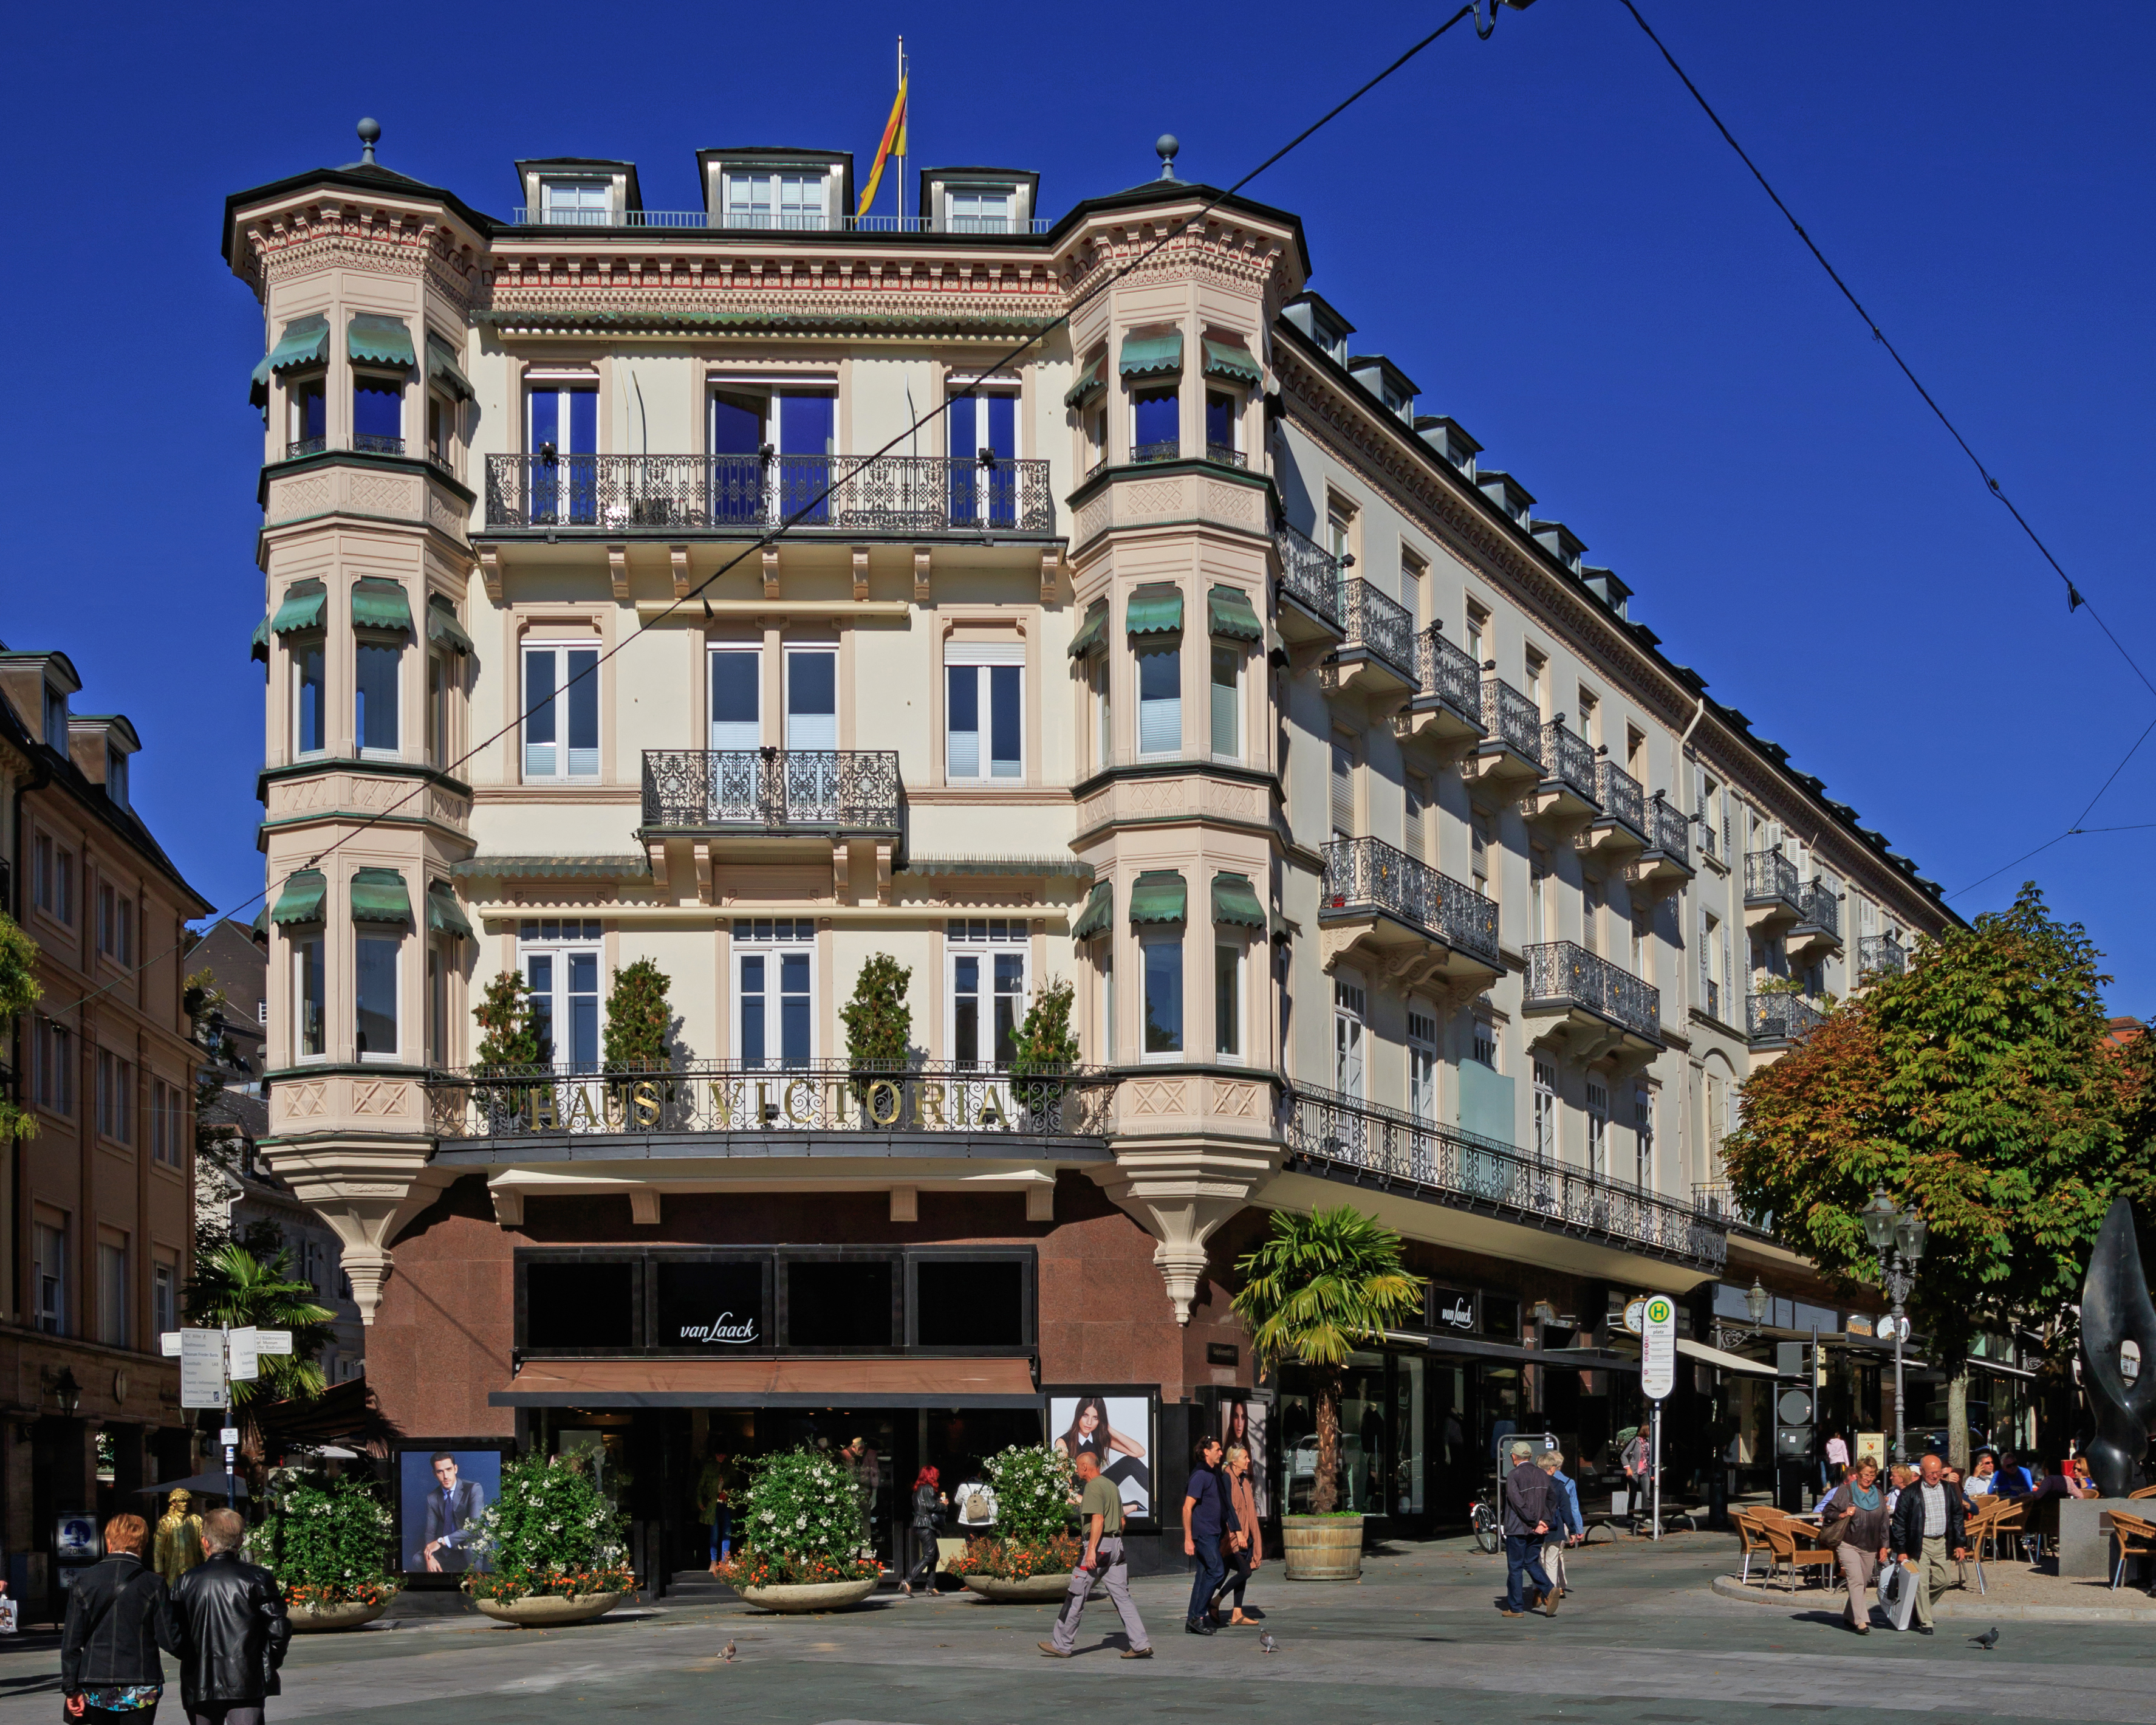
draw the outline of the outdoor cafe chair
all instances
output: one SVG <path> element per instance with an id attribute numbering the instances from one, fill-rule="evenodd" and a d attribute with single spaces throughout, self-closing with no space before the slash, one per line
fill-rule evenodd
<path id="1" fill-rule="evenodd" d="M 1767 1526 L 1765 1534 L 1776 1560 L 1788 1566 L 1784 1589 L 1794 1593 L 1799 1573 L 1820 1569 L 1837 1577 L 1840 1572 L 1836 1552 L 1811 1543 L 1809 1531 L 1791 1521 Z"/>
<path id="2" fill-rule="evenodd" d="M 2107 1521 L 2118 1546 L 2111 1585 L 2115 1592 L 2122 1584 L 2128 1562 L 2134 1558 L 2156 1558 L 2156 1522 L 2124 1512 L 2108 1512 L 2102 1519 Z M 2156 1579 L 2152 1579 L 2149 1591 L 2156 1596 Z"/>

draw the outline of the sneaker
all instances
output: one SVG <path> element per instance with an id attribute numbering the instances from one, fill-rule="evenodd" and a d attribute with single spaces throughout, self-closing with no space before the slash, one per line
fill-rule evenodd
<path id="1" fill-rule="evenodd" d="M 1197 1619 L 1187 1620 L 1184 1628 L 1186 1633 L 1202 1635 L 1211 1635 L 1217 1633 L 1212 1625 Z"/>
<path id="2" fill-rule="evenodd" d="M 1153 1656 L 1153 1649 L 1149 1645 L 1141 1649 L 1132 1649 L 1124 1651 L 1120 1656 L 1125 1660 L 1141 1659 L 1151 1659 Z"/>
<path id="3" fill-rule="evenodd" d="M 1045 1656 L 1064 1659 L 1073 1657 L 1072 1653 L 1065 1651 L 1056 1647 L 1050 1642 L 1044 1641 L 1036 1644 L 1041 1653 Z"/>
<path id="4" fill-rule="evenodd" d="M 1498 1609 L 1500 1615 L 1506 1618 L 1517 1619 L 1525 1616 L 1526 1613 L 1507 1605 L 1500 1605 Z"/>
<path id="5" fill-rule="evenodd" d="M 1547 1617 L 1553 1617 L 1556 1615 L 1562 1595 L 1562 1590 L 1554 1590 L 1543 1598 L 1541 1612 Z"/>

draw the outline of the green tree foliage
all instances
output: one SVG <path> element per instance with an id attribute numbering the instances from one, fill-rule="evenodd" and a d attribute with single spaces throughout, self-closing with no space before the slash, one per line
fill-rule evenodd
<path id="1" fill-rule="evenodd" d="M 260 1377 L 232 1384 L 234 1407 L 283 1399 L 309 1398 L 320 1394 L 326 1384 L 316 1356 L 334 1340 L 333 1312 L 316 1303 L 314 1287 L 291 1278 L 288 1250 L 282 1247 L 264 1257 L 237 1245 L 228 1245 L 198 1260 L 182 1297 L 190 1323 L 206 1327 L 258 1327 L 292 1332 L 291 1354 L 262 1356 Z"/>
<path id="2" fill-rule="evenodd" d="M 620 969 L 607 1002 L 604 1040 L 605 1064 L 609 1070 L 662 1070 L 669 1065 L 673 1014 L 669 998 L 670 979 L 650 958 L 640 958 Z"/>
<path id="3" fill-rule="evenodd" d="M 517 1073 L 552 1059 L 551 1045 L 539 1034 L 532 994 L 526 979 L 516 971 L 503 971 L 489 981 L 480 1004 L 473 1009 L 473 1018 L 481 1034 L 475 1052 L 475 1070 L 481 1076 Z"/>
<path id="4" fill-rule="evenodd" d="M 1859 1213 L 1876 1187 L 1923 1213 L 1930 1235 L 1910 1306 L 1943 1358 L 1961 1359 L 1975 1330 L 2046 1319 L 2077 1294 L 2089 1247 L 2115 1191 L 2151 1192 L 2151 1141 L 2144 1127 L 2133 1137 L 2148 1057 L 2107 1047 L 2098 953 L 2081 926 L 2056 922 L 2032 881 L 2009 909 L 1921 944 L 1904 974 L 1881 978 L 1743 1086 L 1743 1127 L 1723 1142 L 1722 1157 L 1738 1203 L 1775 1215 L 1777 1232 L 1848 1292 L 1877 1279 Z"/>
<path id="5" fill-rule="evenodd" d="M 1078 1063 L 1079 1043 L 1071 1023 L 1074 988 L 1068 979 L 1052 979 L 1034 992 L 1026 1012 L 1014 1031 L 1013 1055 L 1009 1069 L 1014 1077 L 1062 1071 Z"/>
<path id="6" fill-rule="evenodd" d="M 845 1030 L 849 1060 L 854 1065 L 875 1070 L 901 1070 L 907 1061 L 912 1019 L 906 996 L 912 972 L 889 954 L 880 952 L 871 955 L 860 968 L 851 1001 L 839 1009 Z"/>
<path id="7" fill-rule="evenodd" d="M 867 1542 L 868 1532 L 862 1497 L 853 1472 L 831 1454 L 804 1445 L 752 1462 L 752 1476 L 738 1531 L 745 1542 L 761 1551 L 783 1554 L 792 1563 L 818 1558 L 839 1561 L 852 1559 Z"/>
<path id="8" fill-rule="evenodd" d="M 995 1493 L 997 1531 L 1004 1540 L 1022 1544 L 1042 1544 L 1056 1534 L 1069 1532 L 1075 1519 L 1078 1483 L 1071 1459 L 1050 1445 L 1012 1446 L 987 1459 L 983 1467 Z"/>
<path id="9" fill-rule="evenodd" d="M 39 950 L 34 942 L 3 911 L 0 911 L 0 1033 L 4 1033 L 16 1017 L 27 1011 L 42 996 L 43 989 L 36 974 Z M 34 1135 L 37 1127 L 33 1114 L 0 1093 L 0 1146 Z"/>
<path id="10" fill-rule="evenodd" d="M 1317 1379 L 1317 1456 L 1312 1511 L 1321 1515 L 1332 1512 L 1337 1502 L 1340 1406 L 1345 1364 L 1356 1348 L 1377 1345 L 1384 1329 L 1419 1310 L 1425 1280 L 1404 1268 L 1401 1237 L 1347 1204 L 1306 1216 L 1276 1210 L 1268 1238 L 1237 1263 L 1244 1284 L 1231 1303 L 1250 1335 L 1255 1353 L 1270 1362 L 1297 1361 L 1312 1368 Z"/>

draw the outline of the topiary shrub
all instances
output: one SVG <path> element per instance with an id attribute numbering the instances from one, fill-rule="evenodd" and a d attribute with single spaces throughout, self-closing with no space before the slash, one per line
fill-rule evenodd
<path id="1" fill-rule="evenodd" d="M 503 971 L 490 980 L 472 1015 L 481 1033 L 475 1054 L 474 1072 L 481 1076 L 521 1074 L 552 1059 L 551 1046 L 539 1034 L 532 993 L 525 978 L 516 971 Z"/>
<path id="2" fill-rule="evenodd" d="M 467 1570 L 460 1584 L 467 1594 L 494 1601 L 634 1591 L 635 1576 L 627 1562 L 621 1518 L 604 1498 L 581 1458 L 530 1455 L 503 1465 L 500 1497 L 482 1515 L 471 1548 L 487 1567 Z"/>
<path id="3" fill-rule="evenodd" d="M 845 1028 L 849 1061 L 856 1068 L 875 1071 L 903 1070 L 908 1058 L 912 1018 L 906 997 L 912 972 L 886 952 L 870 955 L 857 977 L 852 1000 L 839 1010 Z"/>
<path id="4" fill-rule="evenodd" d="M 670 1064 L 673 1015 L 669 999 L 670 980 L 650 958 L 641 958 L 620 969 L 607 1001 L 603 1056 L 608 1070 L 664 1070 Z"/>

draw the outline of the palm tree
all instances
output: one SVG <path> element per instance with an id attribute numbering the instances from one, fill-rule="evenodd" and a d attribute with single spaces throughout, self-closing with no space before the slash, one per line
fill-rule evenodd
<path id="1" fill-rule="evenodd" d="M 1356 1347 L 1378 1343 L 1387 1325 L 1417 1310 L 1425 1280 L 1403 1268 L 1400 1237 L 1348 1205 L 1304 1215 L 1275 1211 L 1270 1236 L 1236 1266 L 1244 1282 L 1231 1304 L 1250 1333 L 1255 1353 L 1267 1361 L 1296 1360 L 1312 1368 L 1317 1380 L 1317 1452 L 1312 1508 L 1314 1514 L 1332 1514 L 1337 1502 L 1339 1419 L 1344 1368 Z"/>
<path id="2" fill-rule="evenodd" d="M 333 1312 L 314 1302 L 316 1290 L 307 1283 L 290 1279 L 289 1249 L 280 1247 L 264 1257 L 241 1245 L 228 1244 L 197 1260 L 196 1271 L 184 1293 L 187 1313 L 191 1322 L 209 1327 L 254 1327 L 291 1332 L 292 1352 L 288 1355 L 263 1355 L 259 1378 L 231 1384 L 235 1410 L 254 1402 L 316 1396 L 327 1386 L 316 1356 L 334 1339 Z"/>

